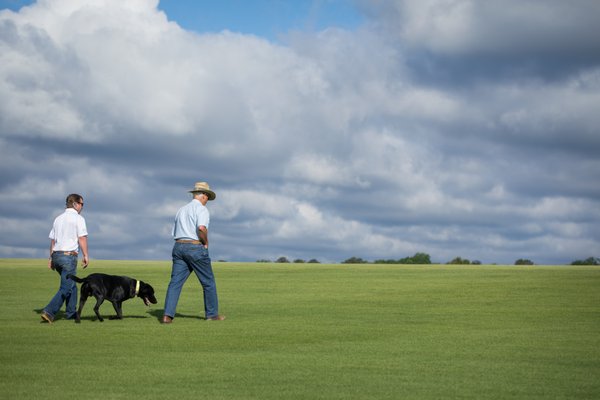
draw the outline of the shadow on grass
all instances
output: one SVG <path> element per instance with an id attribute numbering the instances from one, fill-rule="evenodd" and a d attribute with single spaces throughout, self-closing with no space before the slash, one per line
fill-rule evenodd
<path id="1" fill-rule="evenodd" d="M 152 310 L 148 311 L 148 314 L 150 314 L 156 318 L 160 323 L 164 314 L 164 309 L 155 309 L 157 310 Z M 188 315 L 177 313 L 176 312 L 175 317 L 176 318 L 190 318 L 194 319 L 205 320 L 205 317 L 203 317 L 196 315 Z"/>
<path id="2" fill-rule="evenodd" d="M 70 321 L 75 321 L 74 318 L 66 318 L 66 313 L 63 311 L 59 311 L 54 318 L 54 322 L 61 320 Z M 80 318 L 81 321 L 98 321 L 98 317 L 94 314 L 82 316 Z M 122 319 L 145 319 L 149 317 L 140 315 L 123 315 Z M 115 314 L 105 314 L 107 315 L 101 313 L 101 315 L 104 319 L 104 321 L 111 320 L 118 320 Z M 156 310 L 154 311 L 149 311 L 148 313 L 154 316 L 158 313 L 160 313 L 159 322 L 162 315 L 162 310 Z M 44 308 L 37 308 L 32 310 L 39 315 L 43 312 Z M 42 319 L 41 323 L 45 323 Z"/>
<path id="3" fill-rule="evenodd" d="M 164 314 L 164 309 L 154 309 L 146 312 L 149 314 L 153 317 L 160 323 Z M 178 313 L 176 313 L 175 318 L 188 318 L 192 319 L 205 320 L 206 318 L 201 316 L 195 315 L 189 315 Z M 67 319 L 64 311 L 60 311 L 55 315 L 54 322 L 61 320 L 70 321 L 74 321 L 74 318 Z M 95 314 L 90 315 L 85 315 L 80 317 L 80 321 L 99 321 Z M 128 319 L 144 319 L 148 318 L 147 316 L 135 315 L 123 315 L 123 320 Z M 108 320 L 117 320 L 115 319 L 111 318 L 115 316 L 112 314 L 101 314 L 105 321 Z M 43 308 L 37 308 L 32 310 L 39 315 L 43 312 Z M 44 320 L 39 322 L 44 323 Z"/>

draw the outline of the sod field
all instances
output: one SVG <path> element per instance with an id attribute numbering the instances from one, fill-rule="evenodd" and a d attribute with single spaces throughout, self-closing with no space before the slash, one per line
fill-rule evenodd
<path id="1" fill-rule="evenodd" d="M 79 325 L 59 314 L 52 325 L 42 323 L 39 314 L 58 288 L 58 274 L 47 269 L 46 260 L 0 259 L 0 399 L 404 399 L 600 399 L 600 267 L 572 266 L 413 266 L 401 265 L 214 263 L 221 311 L 228 320 L 204 322 L 201 288 L 194 275 L 185 283 L 173 325 L 160 324 L 170 271 L 170 262 L 92 260 L 89 269 L 77 271 L 80 278 L 94 272 L 131 276 L 153 285 L 159 303 L 146 308 L 138 298 L 123 302 L 124 320 L 96 321 L 92 308 L 96 300 L 89 298 Z M 99 308 L 103 317 L 115 313 L 107 301 Z"/>

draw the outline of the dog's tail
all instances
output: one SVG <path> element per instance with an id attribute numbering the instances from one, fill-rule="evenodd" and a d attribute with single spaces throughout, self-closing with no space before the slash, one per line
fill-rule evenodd
<path id="1" fill-rule="evenodd" d="M 68 278 L 73 280 L 79 283 L 83 283 L 87 281 L 84 279 L 79 278 L 76 276 L 72 274 L 68 274 L 67 277 Z"/>

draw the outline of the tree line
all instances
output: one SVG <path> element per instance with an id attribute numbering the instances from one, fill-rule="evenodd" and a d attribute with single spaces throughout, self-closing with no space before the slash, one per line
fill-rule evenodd
<path id="1" fill-rule="evenodd" d="M 426 264 L 432 264 L 431 258 L 429 254 L 421 252 L 417 252 L 411 257 L 406 257 L 398 259 L 378 259 L 372 262 L 375 264 L 417 264 L 421 265 Z M 478 260 L 471 260 L 460 257 L 455 257 L 455 258 L 445 263 L 446 264 L 459 265 L 480 265 L 483 263 Z M 585 259 L 572 261 L 570 265 L 600 265 L 600 258 L 596 257 L 589 257 Z M 301 259 L 295 259 L 291 261 L 287 258 L 283 256 L 274 261 L 276 263 L 321 263 L 316 259 L 311 259 L 308 261 Z M 370 264 L 370 262 L 362 258 L 354 256 L 340 262 L 343 264 Z M 518 258 L 514 263 L 514 265 L 535 265 L 535 263 L 529 259 Z M 272 261 L 265 259 L 260 259 L 255 262 L 262 263 L 271 263 Z"/>
<path id="2" fill-rule="evenodd" d="M 311 259 L 308 261 L 306 261 L 302 259 L 296 259 L 291 262 L 296 263 L 321 263 L 316 259 Z M 278 259 L 274 261 L 276 263 L 290 263 L 290 262 L 287 258 L 282 256 L 278 258 Z M 260 259 L 255 262 L 260 263 L 270 263 L 273 261 L 271 261 L 267 259 Z"/>

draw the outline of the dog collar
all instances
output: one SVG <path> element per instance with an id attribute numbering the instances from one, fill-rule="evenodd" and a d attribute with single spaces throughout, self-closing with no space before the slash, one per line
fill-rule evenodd
<path id="1" fill-rule="evenodd" d="M 135 296 L 137 296 L 139 292 L 140 285 L 140 281 L 138 280 L 136 280 Z"/>

